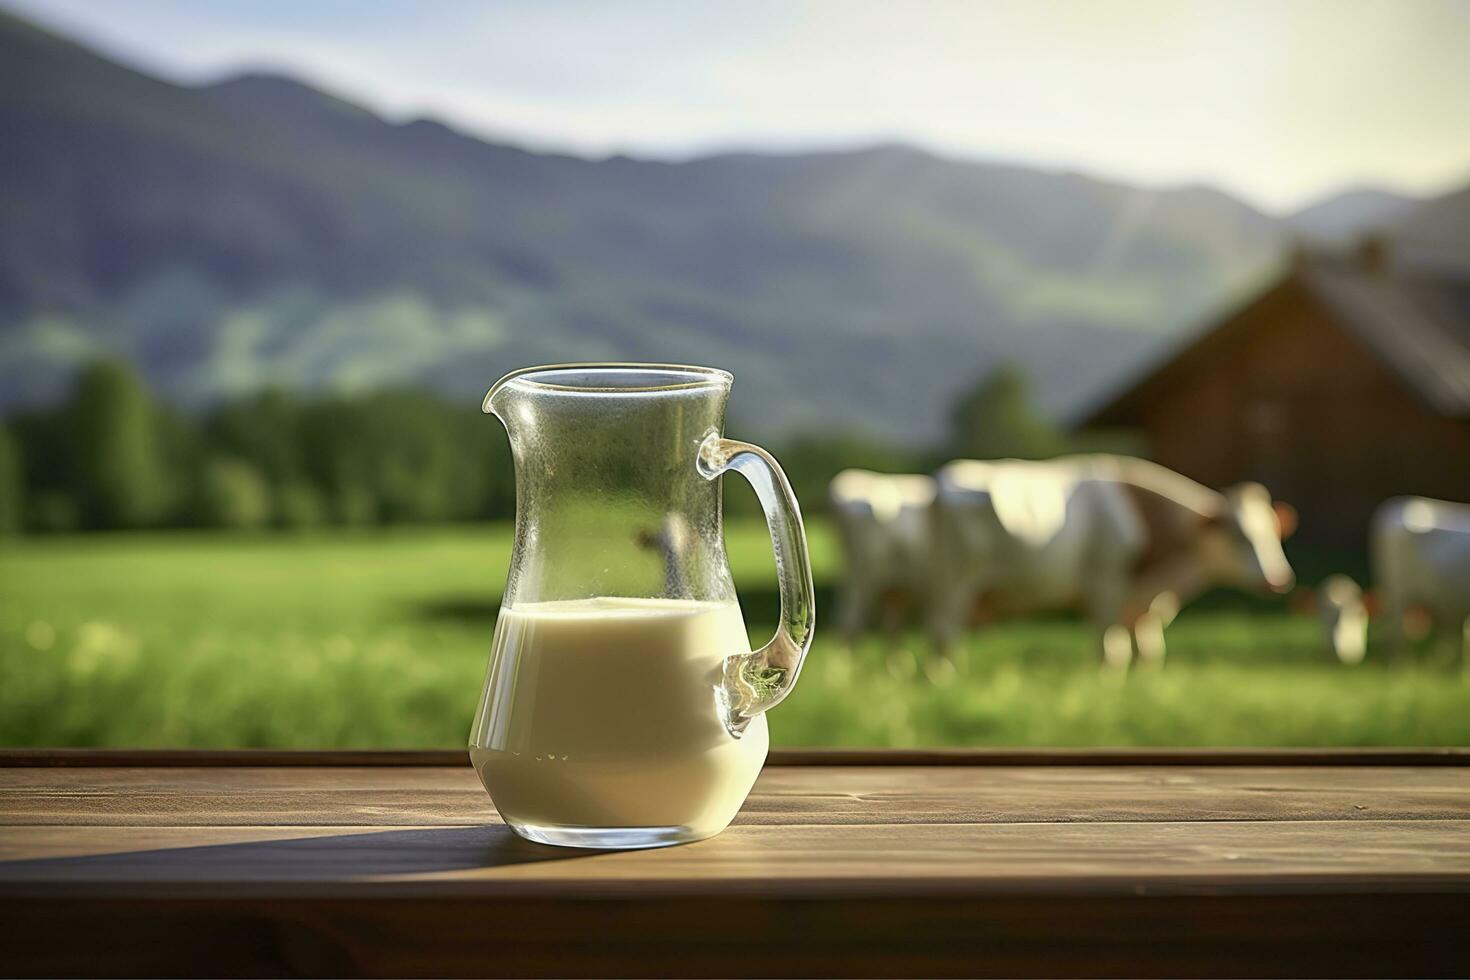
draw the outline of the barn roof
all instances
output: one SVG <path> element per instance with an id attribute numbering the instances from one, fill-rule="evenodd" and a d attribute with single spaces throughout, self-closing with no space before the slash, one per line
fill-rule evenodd
<path id="1" fill-rule="evenodd" d="M 1140 407 L 1179 376 L 1205 364 L 1252 319 L 1247 314 L 1286 291 L 1301 288 L 1330 312 L 1334 320 L 1356 337 L 1433 410 L 1450 417 L 1470 417 L 1470 270 L 1456 267 L 1397 269 L 1371 267 L 1339 257 L 1300 257 L 1277 280 L 1245 304 L 1207 326 L 1084 414 L 1078 427 L 1134 424 Z"/>
<path id="2" fill-rule="evenodd" d="M 1307 283 L 1326 306 L 1417 393 L 1441 414 L 1458 417 L 1470 415 L 1470 278 L 1455 279 L 1437 277 L 1378 275 L 1345 268 L 1309 267 L 1304 272 Z"/>

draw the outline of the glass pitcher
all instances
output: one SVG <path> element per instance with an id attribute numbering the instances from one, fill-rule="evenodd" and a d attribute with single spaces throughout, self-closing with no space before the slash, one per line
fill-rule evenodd
<path id="1" fill-rule="evenodd" d="M 732 375 L 710 368 L 648 364 L 590 364 L 537 367 L 513 372 L 492 386 L 482 406 L 506 425 L 514 458 L 517 500 L 514 548 L 481 699 L 469 741 L 474 767 L 506 823 L 523 837 L 544 843 L 585 847 L 648 847 L 695 840 L 717 834 L 734 818 L 763 765 L 769 743 L 764 713 L 791 693 L 811 641 L 814 622 L 813 585 L 801 517 L 792 490 L 778 464 L 764 449 L 721 436 Z M 779 578 L 780 621 L 772 641 L 752 653 L 727 562 L 722 529 L 720 474 L 733 469 L 750 480 L 765 511 Z"/>

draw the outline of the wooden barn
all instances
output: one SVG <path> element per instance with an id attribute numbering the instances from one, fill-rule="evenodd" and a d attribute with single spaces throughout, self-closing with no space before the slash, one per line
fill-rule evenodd
<path id="1" fill-rule="evenodd" d="M 1081 428 L 1133 429 L 1141 434 L 1153 459 L 1210 486 L 1221 487 L 1243 480 L 1259 481 L 1300 510 L 1302 539 L 1319 544 L 1361 548 L 1372 509 L 1387 497 L 1408 493 L 1470 502 L 1470 273 L 1396 267 L 1387 244 L 1372 240 L 1347 257 L 1300 255 L 1275 283 L 1109 399 L 1082 421 Z"/>

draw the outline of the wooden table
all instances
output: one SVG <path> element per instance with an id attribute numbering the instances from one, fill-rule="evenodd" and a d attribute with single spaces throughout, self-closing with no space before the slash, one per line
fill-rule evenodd
<path id="1" fill-rule="evenodd" d="M 776 753 L 735 825 L 716 839 L 660 851 L 587 853 L 522 843 L 501 824 L 460 753 L 0 752 L 0 972 L 11 974 L 513 974 L 612 975 L 1195 974 L 1470 974 L 1470 754 L 1444 753 L 944 753 Z"/>

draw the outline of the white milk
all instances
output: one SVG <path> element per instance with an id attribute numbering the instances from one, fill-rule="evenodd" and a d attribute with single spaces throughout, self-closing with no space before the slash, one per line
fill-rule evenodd
<path id="1" fill-rule="evenodd" d="M 521 604 L 500 611 L 485 692 L 474 723 L 471 759 L 485 787 L 505 820 L 520 825 L 593 828 L 688 827 L 688 839 L 717 833 L 729 823 L 752 787 L 767 754 L 768 738 L 764 716 L 754 719 L 740 739 L 731 738 L 721 721 L 716 695 L 726 657 L 750 650 L 738 604 L 661 599 L 597 598 L 584 600 Z"/>

